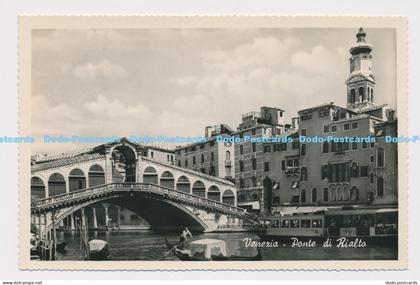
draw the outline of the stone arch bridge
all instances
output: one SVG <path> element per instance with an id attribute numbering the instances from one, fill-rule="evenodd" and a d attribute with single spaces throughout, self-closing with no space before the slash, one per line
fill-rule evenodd
<path id="1" fill-rule="evenodd" d="M 236 186 L 230 181 L 191 170 L 175 166 L 169 162 L 160 161 L 145 157 L 143 147 L 123 139 L 118 142 L 102 145 L 85 152 L 46 158 L 44 161 L 34 163 L 31 168 L 32 223 L 45 233 L 70 216 L 78 218 L 82 222 L 88 211 L 92 211 L 92 206 L 99 203 L 113 204 L 131 210 L 146 220 L 154 230 L 178 230 L 185 226 L 189 226 L 192 230 L 208 232 L 219 230 L 239 229 L 246 224 L 254 224 L 254 219 L 244 209 L 236 207 Z"/>

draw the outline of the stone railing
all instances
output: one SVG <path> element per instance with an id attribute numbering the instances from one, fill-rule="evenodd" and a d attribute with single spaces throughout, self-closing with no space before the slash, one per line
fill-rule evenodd
<path id="1" fill-rule="evenodd" d="M 170 200 L 181 201 L 188 204 L 195 204 L 202 207 L 206 207 L 231 214 L 243 216 L 248 216 L 246 210 L 241 208 L 195 195 L 175 190 L 154 184 L 146 183 L 110 183 L 64 194 L 35 201 L 32 205 L 32 212 L 44 211 L 53 208 L 59 208 L 85 200 L 92 199 L 106 195 L 117 194 L 123 192 L 129 193 L 132 192 L 137 192 L 152 193 L 160 195 Z"/>

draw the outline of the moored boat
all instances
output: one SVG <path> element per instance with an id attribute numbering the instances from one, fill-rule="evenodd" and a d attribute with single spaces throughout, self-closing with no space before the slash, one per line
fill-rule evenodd
<path id="1" fill-rule="evenodd" d="M 363 240 L 371 244 L 379 244 L 385 246 L 396 246 L 398 241 L 398 209 L 391 209 L 362 208 L 360 209 L 331 209 L 314 213 L 299 213 L 287 215 L 278 215 L 266 216 L 260 220 L 260 228 L 259 235 L 262 240 L 278 240 L 285 241 L 294 238 L 301 240 L 323 240 L 330 238 L 337 240 L 343 238 Z"/>
<path id="2" fill-rule="evenodd" d="M 97 260 L 95 261 L 102 260 L 109 260 L 111 256 L 110 257 L 109 247 L 108 243 L 106 241 L 97 239 L 93 239 L 88 242 L 89 250 L 89 260 Z"/>

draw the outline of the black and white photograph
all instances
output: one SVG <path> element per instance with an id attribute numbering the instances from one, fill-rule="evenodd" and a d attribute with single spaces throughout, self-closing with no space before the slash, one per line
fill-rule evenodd
<path id="1" fill-rule="evenodd" d="M 134 26 L 89 24 L 95 19 L 65 19 L 65 25 L 29 25 L 31 17 L 27 17 L 23 53 L 29 56 L 21 61 L 23 79 L 28 84 L 21 108 L 29 109 L 27 134 L 33 141 L 24 145 L 29 155 L 20 160 L 25 183 L 21 183 L 21 206 L 28 215 L 21 228 L 27 246 L 21 253 L 30 268 L 83 268 L 85 262 L 89 268 L 141 268 L 135 264 L 163 264 L 166 269 L 189 264 L 195 268 L 231 267 L 244 268 L 310 268 L 314 261 L 336 268 L 376 268 L 375 261 L 384 262 L 382 267 L 401 268 L 406 258 L 405 213 L 400 207 L 405 201 L 405 177 L 401 177 L 401 165 L 406 163 L 406 155 L 401 150 L 406 129 L 400 84 L 405 75 L 399 73 L 401 28 L 405 22 L 397 18 L 384 25 L 357 18 L 331 25 L 276 25 L 250 24 L 246 18 L 238 18 L 231 24 L 197 25 L 187 26 L 195 17 L 159 26 L 138 24 Z M 166 22 L 164 18 L 151 18 L 147 22 Z"/>

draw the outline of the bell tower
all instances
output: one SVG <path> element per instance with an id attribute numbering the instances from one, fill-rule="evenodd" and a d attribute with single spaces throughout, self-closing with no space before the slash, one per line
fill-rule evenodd
<path id="1" fill-rule="evenodd" d="M 374 92 L 375 78 L 372 69 L 372 54 L 371 56 L 372 46 L 365 41 L 366 33 L 361 27 L 356 35 L 357 39 L 357 43 L 350 48 L 350 52 L 351 56 L 349 60 L 350 62 L 350 75 L 346 81 L 347 89 L 347 108 L 357 112 L 362 111 L 366 108 L 374 106 Z"/>

